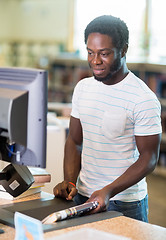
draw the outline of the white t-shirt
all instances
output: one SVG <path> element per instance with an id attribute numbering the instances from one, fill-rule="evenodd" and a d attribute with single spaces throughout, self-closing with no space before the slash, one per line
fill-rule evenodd
<path id="1" fill-rule="evenodd" d="M 161 111 L 161 106 L 156 96 L 141 79 L 137 78 L 133 73 L 129 72 L 129 74 L 120 82 L 114 85 L 107 85 L 94 79 L 94 77 L 86 78 L 78 82 L 74 91 L 72 103 L 72 110 L 71 115 L 76 118 L 80 119 L 82 125 L 83 133 L 82 164 L 80 174 L 77 183 L 79 193 L 85 196 L 89 197 L 94 191 L 98 190 L 111 183 L 130 167 L 138 158 L 139 154 L 136 145 L 135 136 L 139 136 L 152 135 L 161 133 L 161 121 L 160 117 Z M 126 190 L 116 195 L 112 200 L 131 201 L 135 201 L 143 199 L 147 193 L 147 186 L 145 178 L 139 182 Z"/>

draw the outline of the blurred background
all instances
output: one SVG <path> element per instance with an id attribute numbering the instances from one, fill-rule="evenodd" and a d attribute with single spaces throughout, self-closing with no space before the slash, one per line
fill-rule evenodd
<path id="1" fill-rule="evenodd" d="M 62 169 L 62 165 L 63 153 L 63 149 L 66 133 L 68 129 L 68 120 L 71 108 L 71 99 L 74 86 L 82 78 L 91 75 L 86 60 L 86 47 L 84 43 L 84 30 L 89 21 L 100 15 L 109 14 L 119 17 L 127 23 L 130 35 L 127 59 L 128 67 L 148 85 L 157 94 L 162 106 L 162 121 L 163 131 L 159 163 L 155 171 L 147 178 L 149 189 L 149 222 L 166 227 L 166 136 L 166 66 L 166 26 L 165 28 L 166 16 L 165 12 L 166 6 L 165 0 L 115 0 L 51 0 L 0 0 L 0 66 L 29 67 L 47 69 L 49 74 L 48 91 L 48 101 L 49 123 L 60 126 L 60 130 L 55 130 L 55 135 L 49 128 L 50 134 L 48 137 L 48 163 L 47 167 L 50 172 L 55 167 L 51 165 L 57 155 L 57 167 Z M 56 169 L 53 174 L 53 180 L 51 188 L 62 178 L 62 174 L 56 178 Z M 63 135 L 59 135 L 63 126 Z"/>

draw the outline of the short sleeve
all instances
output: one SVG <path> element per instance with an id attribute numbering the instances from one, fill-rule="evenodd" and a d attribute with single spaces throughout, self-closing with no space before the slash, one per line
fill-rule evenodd
<path id="1" fill-rule="evenodd" d="M 158 134 L 162 132 L 161 121 L 161 105 L 159 101 L 155 95 L 151 94 L 150 96 L 145 96 L 147 97 L 143 98 L 144 100 L 136 104 L 134 112 L 134 118 L 135 122 L 134 129 L 134 134 L 139 136 L 152 135 Z"/>

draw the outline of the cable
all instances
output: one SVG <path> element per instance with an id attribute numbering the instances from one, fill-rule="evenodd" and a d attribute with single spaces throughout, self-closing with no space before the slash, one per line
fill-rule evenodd
<path id="1" fill-rule="evenodd" d="M 15 151 L 17 152 L 12 151 L 8 146 L 12 146 L 13 148 L 13 145 L 7 145 L 6 143 L 6 148 L 8 152 L 12 155 L 16 156 L 16 161 L 19 162 L 20 161 L 20 157 L 23 156 L 24 152 L 25 154 L 26 149 L 24 146 L 23 149 L 20 153 L 20 151 Z"/>

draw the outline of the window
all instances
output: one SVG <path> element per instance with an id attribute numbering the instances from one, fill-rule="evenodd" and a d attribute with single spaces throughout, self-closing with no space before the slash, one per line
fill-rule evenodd
<path id="1" fill-rule="evenodd" d="M 86 49 L 84 42 L 84 30 L 87 24 L 93 19 L 98 16 L 106 14 L 110 14 L 121 18 L 127 25 L 129 29 L 129 48 L 127 56 L 127 61 L 138 62 L 142 62 L 150 60 L 153 61 L 153 60 L 157 62 L 163 60 L 166 62 L 166 47 L 164 50 L 164 44 L 166 41 L 166 29 L 160 25 L 164 24 L 165 12 L 164 14 L 166 2 L 162 0 L 141 0 L 137 1 L 129 0 L 101 0 L 83 0 L 76 0 L 75 13 L 75 21 L 74 44 L 74 48 L 78 50 L 82 58 L 86 58 L 87 54 Z"/>
<path id="2" fill-rule="evenodd" d="M 160 63 L 161 64 L 166 64 L 166 26 L 165 28 L 166 16 L 165 10 L 166 8 L 166 2 L 162 0 L 151 0 L 151 7 L 150 5 L 151 11 L 150 31 L 150 42 L 149 57 L 151 61 Z"/>

